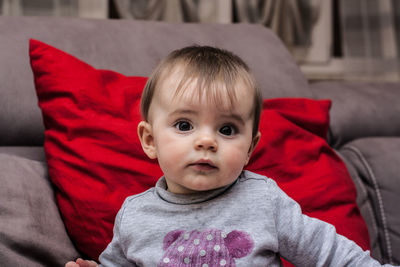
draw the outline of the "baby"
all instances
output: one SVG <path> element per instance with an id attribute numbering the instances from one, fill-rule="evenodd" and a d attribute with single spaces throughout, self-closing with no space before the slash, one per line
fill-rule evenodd
<path id="1" fill-rule="evenodd" d="M 297 266 L 381 266 L 353 242 L 336 233 L 334 226 L 302 214 L 299 205 L 291 199 L 269 178 L 243 170 L 261 137 L 258 130 L 262 101 L 261 94 L 247 65 L 237 56 L 225 50 L 204 46 L 193 46 L 174 51 L 158 65 L 148 80 L 142 96 L 141 109 L 143 120 L 138 126 L 138 134 L 144 151 L 150 159 L 157 159 L 164 174 L 154 187 L 143 193 L 129 197 L 125 201 L 116 218 L 113 239 L 99 259 L 103 266 L 281 266 L 281 256 Z M 69 262 L 65 266 L 97 266 L 96 262 L 79 259 L 75 262 Z"/>

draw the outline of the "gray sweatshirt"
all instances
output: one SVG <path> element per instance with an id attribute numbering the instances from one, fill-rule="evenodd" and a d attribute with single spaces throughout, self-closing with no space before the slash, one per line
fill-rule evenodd
<path id="1" fill-rule="evenodd" d="M 128 197 L 117 215 L 114 228 L 114 235 L 112 241 L 101 255 L 100 260 L 103 266 L 198 266 L 202 267 L 225 266 L 281 266 L 280 256 L 298 266 L 381 266 L 378 262 L 370 257 L 369 252 L 365 252 L 352 241 L 336 233 L 335 228 L 329 224 L 302 214 L 300 206 L 280 189 L 272 179 L 245 170 L 234 183 L 223 188 L 191 195 L 177 195 L 167 191 L 165 179 L 161 178 L 154 187 L 141 194 Z"/>

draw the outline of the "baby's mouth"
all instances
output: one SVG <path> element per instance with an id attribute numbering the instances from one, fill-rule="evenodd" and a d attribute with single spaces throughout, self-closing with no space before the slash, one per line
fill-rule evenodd
<path id="1" fill-rule="evenodd" d="M 189 164 L 189 167 L 191 167 L 196 170 L 201 171 L 210 171 L 219 169 L 217 167 L 212 161 L 208 160 L 199 160 L 193 163 Z"/>

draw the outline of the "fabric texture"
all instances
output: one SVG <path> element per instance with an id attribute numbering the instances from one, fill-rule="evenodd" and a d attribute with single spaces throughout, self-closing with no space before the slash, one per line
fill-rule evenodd
<path id="1" fill-rule="evenodd" d="M 44 162 L 46 161 L 46 159 L 43 147 L 27 146 L 0 146 L 0 154 L 4 154 L 17 156 L 19 157 L 37 161 Z"/>
<path id="2" fill-rule="evenodd" d="M 400 201 L 400 197 L 396 190 L 400 187 L 400 179 L 392 179 L 400 173 L 400 137 L 372 137 L 357 140 L 349 143 L 339 150 L 350 168 L 355 170 L 355 176 L 361 181 L 361 186 L 360 191 L 368 195 L 369 202 L 362 202 L 359 204 L 366 217 L 375 219 L 372 223 L 374 229 L 377 235 L 376 239 L 372 240 L 372 245 L 376 247 L 378 242 L 383 245 L 380 252 L 384 262 L 400 265 L 400 233 L 398 227 L 396 228 L 400 223 L 400 216 L 398 204 Z M 399 164 L 395 165 L 391 162 L 398 162 Z"/>
<path id="3" fill-rule="evenodd" d="M 112 228 L 116 213 L 127 196 L 141 192 L 151 187 L 162 174 L 156 161 L 150 161 L 143 152 L 136 133 L 136 127 L 140 120 L 139 107 L 140 95 L 146 79 L 142 77 L 129 77 L 112 71 L 96 69 L 84 62 L 62 51 L 36 40 L 31 40 L 30 50 L 31 64 L 34 75 L 36 88 L 45 126 L 45 149 L 51 181 L 55 184 L 57 200 L 67 229 L 77 248 L 95 260 L 112 238 Z M 368 248 L 368 232 L 355 204 L 355 190 L 343 163 L 326 143 L 325 139 L 328 123 L 330 102 L 305 99 L 277 99 L 265 101 L 260 130 L 263 137 L 247 169 L 267 175 L 277 180 L 278 184 L 291 196 L 298 201 L 306 213 L 334 224 L 340 233 L 352 239 L 363 248 Z"/>
<path id="4" fill-rule="evenodd" d="M 334 227 L 319 220 L 303 215 L 299 205 L 285 194 L 272 179 L 245 170 L 234 183 L 223 188 L 191 195 L 177 195 L 167 191 L 165 178 L 160 179 L 155 187 L 141 194 L 127 198 L 118 214 L 114 229 L 114 238 L 100 258 L 101 262 L 104 266 L 163 266 L 242 266 L 281 266 L 280 255 L 299 266 L 381 266 L 378 262 L 369 257 L 369 252 L 364 252 L 354 242 L 336 234 Z"/>
<path id="5" fill-rule="evenodd" d="M 155 20 L 179 23 L 185 22 L 198 23 L 250 23 L 263 25 L 274 31 L 283 41 L 287 47 L 300 46 L 308 46 L 311 41 L 311 34 L 312 26 L 317 20 L 320 9 L 320 5 L 307 1 L 272 1 L 262 4 L 255 2 L 239 0 L 229 1 L 205 1 L 187 0 L 183 2 L 177 1 L 168 1 L 162 4 L 157 4 L 157 0 L 149 0 L 144 3 L 140 2 L 120 0 L 112 0 L 115 7 L 116 18 L 143 20 Z"/>
<path id="6" fill-rule="evenodd" d="M 399 102 L 400 96 L 400 87 L 398 83 L 383 82 L 379 83 L 343 82 L 317 82 L 309 85 L 316 98 L 328 98 L 332 100 L 331 119 L 330 124 L 329 143 L 333 148 L 338 148 L 353 140 L 365 137 L 378 136 L 386 137 L 395 136 L 400 136 L 400 118 L 399 120 L 400 108 Z"/>
<path id="7" fill-rule="evenodd" d="M 21 156 L 8 154 L 11 151 L 0 150 L 0 235 L 1 239 L 0 252 L 0 262 L 2 266 L 63 266 L 66 262 L 79 256 L 79 254 L 72 244 L 67 234 L 58 209 L 54 195 L 53 189 L 48 179 L 47 170 L 47 165 L 43 162 L 26 158 Z M 37 154 L 34 148 L 24 148 L 31 155 Z"/>

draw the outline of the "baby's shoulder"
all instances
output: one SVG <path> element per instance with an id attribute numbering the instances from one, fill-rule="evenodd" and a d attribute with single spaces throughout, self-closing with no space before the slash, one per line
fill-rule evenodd
<path id="1" fill-rule="evenodd" d="M 272 179 L 266 176 L 262 175 L 246 170 L 244 170 L 239 178 L 239 182 L 247 185 L 250 186 L 262 187 L 264 189 L 269 188 L 273 188 L 277 186 L 276 182 Z"/>
<path id="2" fill-rule="evenodd" d="M 153 187 L 145 191 L 144 192 L 129 196 L 126 198 L 123 204 L 123 206 L 125 205 L 129 205 L 137 203 L 137 202 L 148 201 L 148 199 L 150 199 L 154 197 L 155 188 Z"/>
<path id="3" fill-rule="evenodd" d="M 145 205 L 149 203 L 154 203 L 155 188 L 151 188 L 141 193 L 129 196 L 125 199 L 120 210 L 120 213 L 124 214 L 129 213 L 135 213 Z"/>
<path id="4" fill-rule="evenodd" d="M 238 187 L 241 192 L 241 195 L 253 200 L 257 203 L 257 200 L 263 200 L 261 202 L 268 206 L 269 205 L 273 208 L 277 208 L 283 204 L 281 203 L 292 203 L 293 201 L 279 186 L 274 180 L 265 176 L 261 175 L 248 171 L 244 171 L 239 179 L 238 183 Z"/>
<path id="5" fill-rule="evenodd" d="M 268 196 L 268 198 L 280 197 L 284 192 L 273 179 L 266 176 L 262 175 L 246 170 L 244 170 L 239 178 L 238 183 L 243 189 L 249 191 L 253 194 L 259 194 Z"/>

